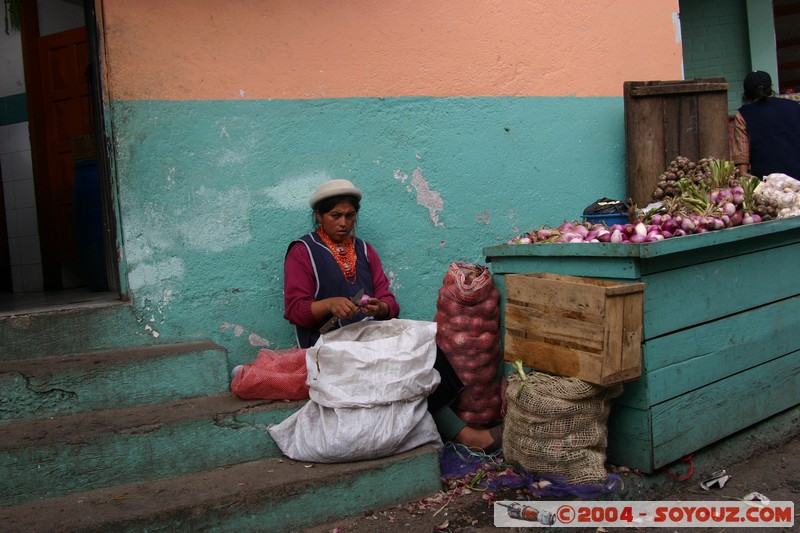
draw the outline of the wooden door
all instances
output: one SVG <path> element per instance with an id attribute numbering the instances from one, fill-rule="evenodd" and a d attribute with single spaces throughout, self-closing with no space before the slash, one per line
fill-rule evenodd
<path id="1" fill-rule="evenodd" d="M 44 171 L 36 173 L 38 199 L 47 205 L 39 205 L 42 242 L 42 254 L 45 270 L 60 271 L 63 283 L 69 284 L 70 272 L 79 273 L 79 263 L 73 193 L 74 164 L 72 146 L 75 139 L 92 133 L 91 101 L 87 71 L 89 64 L 86 30 L 82 27 L 41 37 L 39 41 L 39 59 L 41 82 L 41 101 L 45 140 L 44 157 Z"/>

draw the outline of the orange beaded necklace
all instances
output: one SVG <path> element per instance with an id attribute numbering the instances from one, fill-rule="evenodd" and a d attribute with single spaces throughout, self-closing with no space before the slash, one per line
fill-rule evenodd
<path id="1" fill-rule="evenodd" d="M 345 278 L 348 283 L 355 283 L 356 279 L 356 254 L 353 236 L 349 236 L 343 243 L 334 243 L 320 227 L 317 232 L 324 244 L 328 247 L 337 263 Z"/>

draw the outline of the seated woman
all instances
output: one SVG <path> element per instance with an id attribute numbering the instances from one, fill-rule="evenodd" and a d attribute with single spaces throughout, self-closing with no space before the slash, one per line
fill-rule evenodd
<path id="1" fill-rule="evenodd" d="M 336 179 L 324 183 L 318 187 L 309 200 L 313 213 L 315 229 L 290 243 L 285 259 L 284 270 L 284 287 L 285 317 L 295 328 L 298 347 L 307 348 L 315 344 L 320 335 L 319 329 L 332 317 L 338 319 L 335 328 L 366 319 L 386 320 L 398 317 L 400 310 L 398 302 L 389 288 L 389 282 L 377 253 L 369 243 L 355 237 L 355 226 L 363 193 L 348 180 Z M 449 440 L 489 452 L 496 451 L 500 446 L 502 427 L 487 430 L 468 427 L 449 407 L 457 395 L 461 384 L 444 356 L 438 353 L 436 367 L 442 377 L 442 383 L 429 399 L 429 407 L 444 440 Z M 362 289 L 371 298 L 363 305 L 354 304 L 350 299 Z"/>

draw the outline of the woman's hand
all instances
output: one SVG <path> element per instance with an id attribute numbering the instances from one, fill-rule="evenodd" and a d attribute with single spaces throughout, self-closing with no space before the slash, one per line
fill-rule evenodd
<path id="1" fill-rule="evenodd" d="M 345 319 L 350 318 L 357 314 L 360 308 L 348 298 L 344 297 L 333 297 L 325 300 L 327 301 L 329 313 L 339 319 Z"/>
<path id="2" fill-rule="evenodd" d="M 389 310 L 388 305 L 376 298 L 370 298 L 367 304 L 361 307 L 363 314 L 368 316 L 372 316 L 376 318 L 382 318 L 388 315 Z"/>

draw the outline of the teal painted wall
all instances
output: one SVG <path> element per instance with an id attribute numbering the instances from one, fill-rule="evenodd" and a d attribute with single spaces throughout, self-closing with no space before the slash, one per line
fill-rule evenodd
<path id="1" fill-rule="evenodd" d="M 257 101 L 115 101 L 110 108 L 114 134 L 116 177 L 124 255 L 122 267 L 141 331 L 164 342 L 208 338 L 228 348 L 232 365 L 253 359 L 259 347 L 286 348 L 293 344 L 293 331 L 282 315 L 282 262 L 289 241 L 313 228 L 307 198 L 318 184 L 329 178 L 349 178 L 365 192 L 356 233 L 376 246 L 406 319 L 432 320 L 438 290 L 451 261 L 484 264 L 483 247 L 504 242 L 519 232 L 578 218 L 584 207 L 601 197 L 622 198 L 625 194 L 623 99 L 619 98 L 415 98 Z"/>
<path id="2" fill-rule="evenodd" d="M 774 13 L 772 0 L 746 0 L 747 12 L 751 70 L 759 70 L 768 72 L 772 76 L 774 90 L 779 93 L 777 48 Z"/>
<path id="3" fill-rule="evenodd" d="M 680 15 L 685 79 L 700 78 L 725 77 L 729 85 L 728 100 L 729 113 L 733 114 L 741 106 L 742 84 L 745 76 L 751 69 L 746 0 L 680 0 Z"/>

